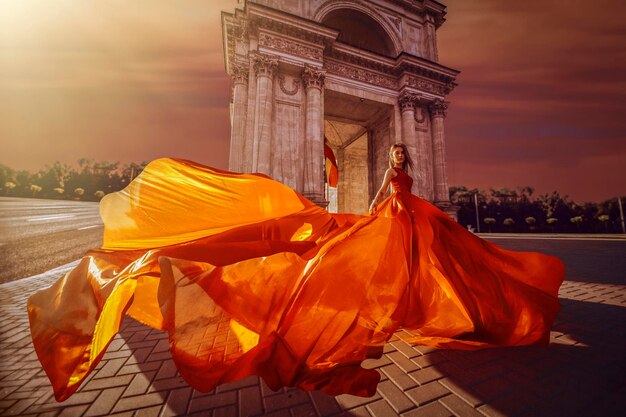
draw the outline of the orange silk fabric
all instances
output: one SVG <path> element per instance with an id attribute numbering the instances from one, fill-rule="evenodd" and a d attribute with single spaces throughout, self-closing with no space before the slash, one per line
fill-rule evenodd
<path id="1" fill-rule="evenodd" d="M 373 349 L 381 347 L 399 328 L 409 329 L 414 344 L 463 349 L 548 343 L 550 327 L 559 309 L 557 294 L 565 273 L 559 259 L 537 253 L 517 253 L 504 250 L 473 235 L 429 203 L 409 193 L 411 178 L 400 170 L 392 183 L 394 190 L 373 216 L 329 214 L 288 187 L 263 176 L 228 173 L 183 160 L 162 159 L 152 162 L 125 190 L 105 197 L 99 206 L 105 226 L 104 247 L 88 252 L 77 267 L 51 287 L 31 296 L 28 305 L 32 337 L 36 352 L 53 385 L 55 396 L 60 402 L 70 396 L 100 360 L 125 315 L 168 333 L 173 358 L 183 378 L 197 390 L 208 391 L 216 385 L 259 374 L 272 389 L 294 385 L 306 390 L 321 390 L 330 394 L 374 395 L 380 375 L 359 365 Z"/>

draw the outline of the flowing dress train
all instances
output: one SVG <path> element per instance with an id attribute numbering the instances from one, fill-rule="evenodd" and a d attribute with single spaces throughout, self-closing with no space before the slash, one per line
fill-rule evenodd
<path id="1" fill-rule="evenodd" d="M 474 235 L 432 205 L 410 193 L 412 178 L 400 169 L 392 180 L 393 193 L 381 203 L 374 215 L 330 214 L 288 187 L 262 175 L 229 173 L 184 160 L 160 159 L 152 162 L 125 190 L 105 196 L 99 207 L 105 227 L 103 247 L 89 251 L 77 266 L 49 288 L 32 295 L 27 304 L 34 347 L 52 384 L 57 401 L 67 399 L 99 362 L 126 315 L 168 333 L 172 357 L 182 377 L 196 389 L 207 392 L 219 384 L 258 374 L 273 389 L 288 385 L 332 394 L 374 395 L 380 377 L 377 371 L 360 367 L 373 349 L 382 347 L 398 329 L 408 329 L 410 343 L 444 348 L 467 349 L 548 343 L 550 327 L 559 310 L 557 294 L 564 277 L 564 266 L 557 258 L 537 253 L 507 251 Z"/>

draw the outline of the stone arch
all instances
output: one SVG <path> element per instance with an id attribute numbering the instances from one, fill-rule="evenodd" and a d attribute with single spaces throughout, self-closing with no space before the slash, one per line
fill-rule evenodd
<path id="1" fill-rule="evenodd" d="M 388 22 L 373 9 L 360 1 L 352 0 L 330 0 L 318 8 L 314 15 L 314 20 L 339 30 L 344 29 L 344 33 L 340 33 L 339 40 L 360 48 L 383 55 L 394 58 L 400 54 L 403 48 L 401 42 L 394 29 Z M 370 36 L 364 39 L 358 31 L 362 28 L 366 28 Z M 336 24 L 340 20 L 344 20 L 341 28 Z M 346 27 L 345 22 L 351 22 L 350 26 Z M 365 45 L 369 39 L 371 45 Z M 350 19 L 343 19 L 349 15 Z"/>

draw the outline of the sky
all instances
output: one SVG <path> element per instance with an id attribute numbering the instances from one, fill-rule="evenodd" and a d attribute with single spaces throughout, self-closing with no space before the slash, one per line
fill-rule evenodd
<path id="1" fill-rule="evenodd" d="M 220 16 L 222 10 L 233 12 L 238 0 L 148 0 L 92 2 L 77 0 L 0 0 L 0 163 L 16 169 L 36 170 L 56 161 L 75 165 L 79 158 L 137 163 L 164 156 L 186 158 L 220 168 L 227 168 L 230 129 L 228 109 L 230 82 L 224 70 Z M 577 201 L 599 201 L 626 194 L 626 25 L 626 3 L 616 0 L 583 1 L 579 0 L 442 0 L 449 10 L 444 24 L 437 32 L 440 63 L 461 71 L 457 79 L 459 86 L 446 98 L 450 103 L 445 124 L 448 184 L 482 188 L 533 186 L 536 194 L 557 191 Z"/>

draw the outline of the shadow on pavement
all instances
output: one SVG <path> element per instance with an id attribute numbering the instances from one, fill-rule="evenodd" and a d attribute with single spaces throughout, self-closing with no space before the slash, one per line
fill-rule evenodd
<path id="1" fill-rule="evenodd" d="M 472 352 L 460 351 L 437 351 L 449 360 L 435 366 L 440 372 L 447 375 L 441 382 L 467 402 L 489 415 L 526 416 L 611 416 L 626 415 L 626 332 L 626 308 L 611 305 L 561 299 L 562 309 L 553 328 L 551 345 L 547 347 L 498 348 Z"/>
<path id="2" fill-rule="evenodd" d="M 265 414 L 305 417 L 340 415 L 348 417 L 357 415 L 343 409 L 339 402 L 333 397 L 319 392 L 305 392 L 297 388 L 285 388 L 273 392 L 260 378 L 253 376 L 236 382 L 224 384 L 207 393 L 200 392 L 190 387 L 178 373 L 170 354 L 167 333 L 146 327 L 133 320 L 126 319 L 120 332 L 121 338 L 132 352 L 132 358 L 127 361 L 125 365 L 134 375 L 124 394 L 128 398 L 135 395 L 137 399 L 153 402 L 155 415 L 166 416 L 182 415 L 245 416 L 260 416 Z M 346 400 L 351 408 L 374 401 L 381 397 L 377 396 L 369 398 L 350 397 Z M 131 408 L 136 409 L 146 405 L 133 404 Z M 124 411 L 124 407 L 118 407 L 115 411 Z M 158 412 L 159 405 L 163 405 L 162 411 Z"/>

